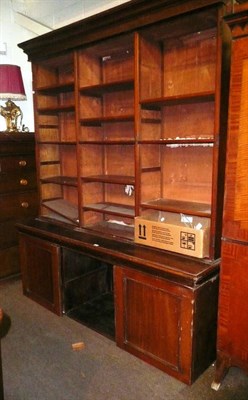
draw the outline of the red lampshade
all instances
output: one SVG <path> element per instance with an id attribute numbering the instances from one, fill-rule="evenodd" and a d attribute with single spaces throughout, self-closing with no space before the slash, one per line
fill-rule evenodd
<path id="1" fill-rule="evenodd" d="M 24 100 L 26 100 L 26 96 L 22 78 L 21 70 L 19 66 L 7 64 L 0 64 L 0 99 Z"/>

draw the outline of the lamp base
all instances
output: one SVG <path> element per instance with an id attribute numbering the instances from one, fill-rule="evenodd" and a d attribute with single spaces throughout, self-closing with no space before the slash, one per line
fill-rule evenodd
<path id="1" fill-rule="evenodd" d="M 21 131 L 22 122 L 23 116 L 23 114 L 20 108 L 10 99 L 5 102 L 6 107 L 0 106 L 0 115 L 1 115 L 5 118 L 6 122 L 6 132 L 17 132 Z M 19 125 L 18 123 L 19 120 Z"/>

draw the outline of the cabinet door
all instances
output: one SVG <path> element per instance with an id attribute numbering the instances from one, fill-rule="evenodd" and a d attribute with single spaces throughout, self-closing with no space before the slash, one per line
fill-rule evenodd
<path id="1" fill-rule="evenodd" d="M 190 291 L 177 285 L 161 279 L 126 268 L 116 266 L 114 271 L 115 287 L 116 311 L 116 339 L 117 345 L 121 347 L 151 364 L 178 378 L 187 383 L 191 381 L 191 371 L 192 349 L 191 328 L 193 324 L 192 299 L 192 295 Z"/>
<path id="2" fill-rule="evenodd" d="M 244 38 L 234 42 L 233 47 L 233 52 L 231 78 L 230 106 L 229 123 L 227 161 L 226 174 L 226 189 L 224 211 L 224 219 L 223 236 L 229 238 L 244 241 L 248 241 L 248 183 L 247 175 L 248 167 L 248 71 L 248 38 Z"/>
<path id="3" fill-rule="evenodd" d="M 23 291 L 25 295 L 31 298 L 48 309 L 59 315 L 61 314 L 60 276 L 60 247 L 43 240 L 29 236 L 21 233 L 19 238 L 20 250 L 20 258 L 23 286 Z"/>

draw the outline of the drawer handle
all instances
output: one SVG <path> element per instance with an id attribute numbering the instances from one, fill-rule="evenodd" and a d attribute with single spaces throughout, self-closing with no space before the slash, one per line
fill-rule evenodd
<path id="1" fill-rule="evenodd" d="M 27 202 L 22 202 L 21 205 L 22 208 L 28 208 L 29 207 L 29 203 Z"/>
<path id="2" fill-rule="evenodd" d="M 20 182 L 21 185 L 26 186 L 28 184 L 28 180 L 26 179 L 21 179 Z"/>
<path id="3" fill-rule="evenodd" d="M 20 160 L 19 162 L 19 166 L 21 166 L 22 167 L 27 165 L 27 162 L 24 160 Z"/>

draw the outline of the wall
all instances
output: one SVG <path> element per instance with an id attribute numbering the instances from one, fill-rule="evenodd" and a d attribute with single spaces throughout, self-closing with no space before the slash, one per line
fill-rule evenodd
<path id="1" fill-rule="evenodd" d="M 89 16 L 100 12 L 109 8 L 117 6 L 131 0 L 11 0 L 12 6 L 17 13 L 32 19 L 37 22 L 38 22 L 51 29 L 56 29 L 70 23 L 80 20 Z"/>
<path id="2" fill-rule="evenodd" d="M 34 131 L 33 95 L 32 92 L 32 83 L 31 64 L 27 61 L 27 57 L 23 51 L 17 45 L 20 43 L 33 38 L 40 34 L 37 27 L 42 29 L 42 26 L 38 27 L 38 23 L 34 28 L 35 21 L 41 22 L 39 14 L 39 2 L 40 4 L 40 10 L 44 9 L 44 0 L 38 0 L 35 2 L 36 8 L 36 16 L 34 13 L 35 9 L 26 7 L 29 3 L 31 6 L 34 2 L 23 2 L 24 6 L 26 3 L 25 15 L 16 13 L 17 9 L 17 4 L 11 0 L 0 0 L 0 43 L 7 43 L 7 54 L 5 55 L 0 54 L 0 64 L 15 64 L 21 67 L 25 89 L 27 97 L 27 101 L 15 102 L 23 110 L 23 123 L 30 131 Z M 123 3 L 130 0 L 106 0 L 104 3 L 103 0 L 93 0 L 89 2 L 88 0 L 80 0 L 81 7 L 84 12 L 81 17 L 83 18 L 106 9 Z M 71 8 L 71 14 L 68 12 L 67 19 L 59 22 L 61 26 L 69 23 L 76 19 L 73 13 L 73 8 Z M 6 129 L 5 121 L 3 117 L 0 116 L 0 132 Z M 34 19 L 34 25 L 26 17 L 30 10 L 30 17 Z M 5 101 L 0 99 L 0 104 L 4 105 Z M 73 0 L 72 5 L 77 2 L 77 0 Z M 86 6 L 88 6 L 86 13 Z M 82 8 L 83 3 L 85 6 Z M 53 11 L 50 12 L 54 15 Z"/>
<path id="3" fill-rule="evenodd" d="M 31 66 L 29 62 L 27 62 L 27 57 L 19 47 L 16 45 L 21 42 L 32 38 L 37 35 L 18 25 L 14 21 L 14 17 L 11 5 L 11 0 L 0 0 L 0 43 L 7 43 L 7 55 L 0 55 L 0 64 L 15 64 L 21 67 L 25 89 L 27 97 L 27 101 L 17 101 L 16 104 L 21 107 L 23 114 L 23 123 L 32 131 L 34 130 L 34 126 L 32 92 L 32 87 Z M 5 130 L 6 127 L 4 118 L 0 116 L 0 131 Z M 0 104 L 4 105 L 5 100 L 0 100 Z"/>

